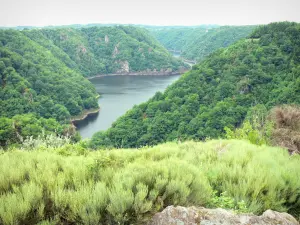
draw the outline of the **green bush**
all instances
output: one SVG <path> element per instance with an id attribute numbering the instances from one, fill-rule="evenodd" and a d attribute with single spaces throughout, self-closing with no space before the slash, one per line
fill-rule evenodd
<path id="1" fill-rule="evenodd" d="M 264 128 L 260 129 L 256 128 L 255 124 L 251 124 L 247 119 L 246 121 L 244 121 L 241 127 L 234 130 L 229 129 L 231 128 L 225 127 L 224 129 L 226 133 L 225 135 L 227 139 L 234 139 L 247 140 L 251 142 L 249 143 L 260 145 L 266 144 L 270 144 L 271 133 L 273 129 L 273 124 L 272 122 L 268 122 L 266 123 Z"/>
<path id="2" fill-rule="evenodd" d="M 247 207 L 244 201 L 235 202 L 234 198 L 233 198 L 229 196 L 228 195 L 226 191 L 222 193 L 218 196 L 217 193 L 217 191 L 214 191 L 214 195 L 211 201 L 210 206 L 211 207 L 223 208 L 228 209 L 234 209 L 236 212 L 241 213 L 247 213 L 248 211 Z"/>
<path id="3" fill-rule="evenodd" d="M 287 211 L 299 217 L 300 203 L 300 182 L 299 178 L 300 162 L 299 155 L 291 156 L 283 149 L 271 147 L 253 145 L 245 141 L 231 140 L 215 140 L 202 143 L 188 142 L 179 144 L 171 143 L 139 149 L 121 150 L 85 151 L 82 155 L 83 144 L 69 144 L 59 147 L 41 147 L 31 151 L 27 151 L 15 149 L 0 153 L 0 224 L 132 224 L 143 223 L 156 212 L 161 210 L 169 205 L 220 207 L 228 208 L 240 212 L 249 212 L 260 213 L 269 208 L 280 211 Z"/>

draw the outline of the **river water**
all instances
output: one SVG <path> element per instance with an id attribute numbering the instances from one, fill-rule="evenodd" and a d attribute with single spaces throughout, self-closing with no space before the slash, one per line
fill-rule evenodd
<path id="1" fill-rule="evenodd" d="M 94 133 L 108 129 L 117 118 L 124 114 L 127 110 L 131 109 L 135 105 L 146 101 L 154 95 L 158 91 L 164 91 L 166 87 L 178 79 L 181 75 L 176 75 L 174 76 L 110 76 L 95 78 L 90 80 L 95 86 L 97 91 L 101 96 L 98 101 L 100 106 L 100 111 L 98 114 L 89 116 L 84 120 L 76 123 L 77 130 L 78 130 L 83 138 L 91 138 Z"/>

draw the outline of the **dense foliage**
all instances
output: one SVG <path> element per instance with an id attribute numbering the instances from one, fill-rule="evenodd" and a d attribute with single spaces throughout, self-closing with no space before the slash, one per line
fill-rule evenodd
<path id="1" fill-rule="evenodd" d="M 92 84 L 81 75 L 68 67 L 50 52 L 42 46 L 28 38 L 22 32 L 14 30 L 0 30 L 0 114 L 1 116 L 0 129 L 5 134 L 1 133 L 1 146 L 4 143 L 12 143 L 20 138 L 16 135 L 31 135 L 35 136 L 39 132 L 41 127 L 47 132 L 52 132 L 56 129 L 57 134 L 61 134 L 62 127 L 56 121 L 62 124 L 67 124 L 72 116 L 80 114 L 86 109 L 98 108 L 95 89 Z M 19 117 L 31 123 L 31 128 L 24 132 L 11 121 L 15 121 L 16 115 L 24 115 Z M 7 131 L 14 130 L 8 136 Z M 27 112 L 35 114 L 26 116 Z M 38 119 L 45 118 L 51 120 Z M 55 129 L 51 126 L 56 126 Z"/>
<path id="2" fill-rule="evenodd" d="M 6 225 L 17 224 L 145 224 L 145 220 L 158 211 L 170 205 L 218 207 L 230 208 L 240 212 L 249 212 L 260 213 L 267 209 L 290 212 L 295 216 L 299 217 L 300 205 L 299 179 L 300 161 L 299 155 L 291 156 L 285 151 L 279 148 L 252 145 L 244 141 L 238 141 L 218 140 L 201 143 L 190 142 L 181 144 L 169 143 L 150 148 L 134 150 L 87 151 L 82 144 L 73 145 L 69 144 L 58 147 L 42 147 L 34 148 L 29 151 L 12 150 L 7 152 L 0 152 L 0 224 Z"/>
<path id="3" fill-rule="evenodd" d="M 199 61 L 203 59 L 211 53 L 222 47 L 226 47 L 240 39 L 248 36 L 253 30 L 256 26 L 222 26 L 224 27 L 210 28 L 176 28 L 154 29 L 151 30 L 153 34 L 167 49 L 172 50 L 180 51 L 182 57 L 187 59 Z"/>
<path id="4" fill-rule="evenodd" d="M 251 143 L 260 145 L 264 144 L 282 147 L 286 149 L 292 154 L 300 154 L 300 107 L 297 105 L 287 105 L 277 106 L 267 112 L 266 108 L 262 105 L 258 105 L 253 108 L 252 113 L 248 113 L 246 118 L 241 127 L 233 130 L 225 126 L 226 138 L 231 139 L 242 139 L 250 141 Z"/>
<path id="5" fill-rule="evenodd" d="M 77 115 L 84 109 L 97 108 L 96 91 L 92 84 L 81 76 L 82 75 L 70 69 L 43 47 L 37 43 L 31 40 L 19 31 L 9 30 L 4 31 L 0 31 L 0 86 L 1 84 L 0 94 L 1 98 L 0 111 L 1 116 L 11 117 L 17 114 L 22 114 L 32 112 L 46 118 L 54 118 L 60 121 L 69 119 L 71 115 Z"/>
<path id="6" fill-rule="evenodd" d="M 165 28 L 161 27 L 159 28 L 149 28 L 150 31 L 155 38 L 164 46 L 169 50 L 179 51 L 181 52 L 187 44 L 192 42 L 196 37 L 202 37 L 206 32 L 207 28 L 187 27 L 167 27 Z M 212 30 L 211 28 L 210 31 Z"/>
<path id="7" fill-rule="evenodd" d="M 86 76 L 94 76 L 100 74 L 106 74 L 113 73 L 124 70 L 124 63 L 129 65 L 129 71 L 163 70 L 172 69 L 174 72 L 185 65 L 180 60 L 173 58 L 163 46 L 151 36 L 147 30 L 131 26 L 111 26 L 109 27 L 91 27 L 78 29 L 72 28 L 63 28 L 34 30 L 24 31 L 25 35 L 37 42 L 49 50 L 68 66 L 80 72 Z"/>
<path id="8" fill-rule="evenodd" d="M 218 49 L 224 47 L 226 47 L 241 39 L 246 37 L 254 30 L 255 26 L 236 26 L 232 27 L 227 26 L 223 27 L 217 28 L 211 30 L 207 30 L 205 34 L 201 36 L 195 36 L 192 41 L 187 43 L 184 47 L 182 51 L 182 57 L 189 59 L 193 59 L 197 61 L 203 60 L 207 56 Z"/>
<path id="9" fill-rule="evenodd" d="M 135 146 L 153 145 L 167 141 L 191 139 L 201 140 L 223 136 L 225 127 L 232 128 L 239 126 L 253 106 L 260 104 L 264 105 L 267 110 L 276 105 L 283 104 L 300 104 L 299 94 L 300 90 L 300 24 L 285 22 L 258 27 L 252 34 L 249 39 L 242 40 L 225 49 L 221 49 L 212 54 L 204 61 L 194 66 L 191 71 L 185 74 L 163 93 L 158 93 L 147 102 L 135 107 L 120 118 L 105 132 L 96 133 L 92 139 L 91 146 L 137 147 Z"/>
<path id="10" fill-rule="evenodd" d="M 14 143 L 23 143 L 27 137 L 36 138 L 42 135 L 48 136 L 52 134 L 59 135 L 70 136 L 74 134 L 74 128 L 66 124 L 62 125 L 52 118 L 47 119 L 43 118 L 38 118 L 32 114 L 25 114 L 23 115 L 16 115 L 11 118 L 4 117 L 0 117 L 0 146 L 7 146 Z"/>
<path id="11" fill-rule="evenodd" d="M 116 27 L 93 27 L 78 29 L 70 28 L 10 30 L 10 29 L 0 30 L 0 114 L 1 118 L 0 130 L 5 130 L 9 120 L 16 115 L 24 115 L 25 119 L 32 118 L 32 126 L 37 125 L 34 120 L 41 118 L 52 118 L 61 124 L 68 124 L 71 118 L 98 108 L 97 95 L 94 86 L 83 76 L 88 76 L 119 71 L 124 65 L 128 65 L 130 71 L 156 70 L 178 70 L 183 64 L 180 60 L 173 58 L 164 47 L 163 47 L 143 29 L 127 26 L 120 26 Z M 0 135 L 1 146 L 5 143 L 12 143 L 19 139 L 15 134 L 23 135 L 28 134 L 36 137 L 36 130 L 31 132 L 14 132 L 13 138 L 9 135 Z M 57 134 L 61 134 L 62 125 L 57 124 Z M 48 130 L 48 126 L 44 126 L 45 132 L 53 132 L 53 128 Z M 25 116 L 30 112 L 35 116 Z"/>

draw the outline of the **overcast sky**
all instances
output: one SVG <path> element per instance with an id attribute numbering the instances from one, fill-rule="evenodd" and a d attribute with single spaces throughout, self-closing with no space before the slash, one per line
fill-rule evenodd
<path id="1" fill-rule="evenodd" d="M 37 26 L 56 25 L 77 24 L 100 23 L 111 23 L 165 25 L 194 25 L 207 24 L 234 25 L 257 24 L 264 24 L 277 21 L 293 21 L 300 22 L 300 0 L 253 0 L 249 1 L 237 0 L 143 0 L 51 0 L 0 0 L 0 26 L 17 26 L 24 25 Z"/>

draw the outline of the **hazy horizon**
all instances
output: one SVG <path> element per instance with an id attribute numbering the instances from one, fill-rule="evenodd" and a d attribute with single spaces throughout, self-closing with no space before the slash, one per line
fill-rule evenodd
<path id="1" fill-rule="evenodd" d="M 202 2 L 194 0 L 175 1 L 167 0 L 162 1 L 156 0 L 149 1 L 143 0 L 132 0 L 122 1 L 118 0 L 102 1 L 85 0 L 87 1 L 69 0 L 60 1 L 56 0 L 49 1 L 43 0 L 25 0 L 21 2 L 17 0 L 1 3 L 0 16 L 0 27 L 33 26 L 39 27 L 48 26 L 52 26 L 98 24 L 128 24 L 158 26 L 194 26 L 206 24 L 229 25 L 249 25 L 266 24 L 272 22 L 287 21 L 300 22 L 300 15 L 298 11 L 300 4 L 298 0 L 273 1 L 269 0 L 262 1 L 258 0 L 247 1 L 233 0 L 222 1 L 218 0 L 213 0 Z"/>
<path id="2" fill-rule="evenodd" d="M 262 24 L 205 24 L 185 25 L 175 24 L 167 25 L 148 24 L 130 23 L 80 23 L 76 23 L 71 24 L 67 24 L 47 25 L 21 25 L 9 26 L 1 25 L 0 27 L 8 28 L 21 27 L 35 27 L 39 28 L 48 27 L 55 27 L 74 26 L 85 26 L 92 25 L 113 26 L 124 25 L 124 26 L 128 25 L 129 26 L 142 26 L 161 27 L 190 27 L 209 26 L 242 26 L 247 25 L 251 26 L 260 25 L 264 25 Z M 276 22 L 281 22 L 279 21 L 273 21 Z M 294 21 L 288 21 L 291 22 L 296 22 Z"/>

